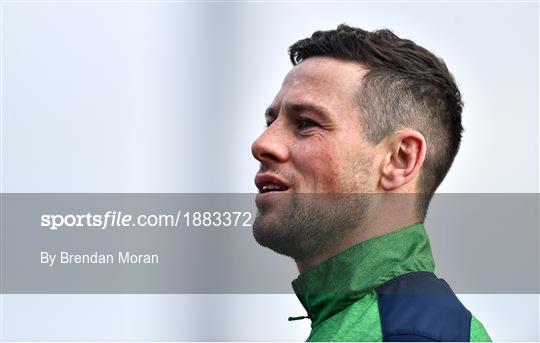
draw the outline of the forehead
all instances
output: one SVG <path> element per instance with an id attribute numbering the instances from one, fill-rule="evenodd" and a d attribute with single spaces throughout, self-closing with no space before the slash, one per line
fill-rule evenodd
<path id="1" fill-rule="evenodd" d="M 325 57 L 312 57 L 303 61 L 294 67 L 287 75 L 284 80 L 281 88 L 274 101 L 274 106 L 282 106 L 286 104 L 303 103 L 310 103 L 322 106 L 332 111 L 337 111 L 342 110 L 346 107 L 355 107 L 355 95 L 361 86 L 362 77 L 367 73 L 367 69 L 359 63 L 338 60 L 333 58 Z"/>

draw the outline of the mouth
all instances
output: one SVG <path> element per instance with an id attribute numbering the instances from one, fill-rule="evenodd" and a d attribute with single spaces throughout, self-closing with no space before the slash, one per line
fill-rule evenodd
<path id="1" fill-rule="evenodd" d="M 289 187 L 286 182 L 275 176 L 270 174 L 257 174 L 255 180 L 255 184 L 261 194 L 268 193 L 272 193 L 283 192 L 288 191 Z"/>

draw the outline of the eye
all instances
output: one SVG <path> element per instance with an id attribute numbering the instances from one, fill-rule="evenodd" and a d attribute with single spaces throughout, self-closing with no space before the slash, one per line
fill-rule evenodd
<path id="1" fill-rule="evenodd" d="M 268 127 L 275 121 L 273 120 L 270 120 L 266 121 L 266 127 Z"/>
<path id="2" fill-rule="evenodd" d="M 310 119 L 302 117 L 299 117 L 297 121 L 297 125 L 299 129 L 307 129 L 309 128 L 318 126 L 318 124 L 314 121 Z"/>

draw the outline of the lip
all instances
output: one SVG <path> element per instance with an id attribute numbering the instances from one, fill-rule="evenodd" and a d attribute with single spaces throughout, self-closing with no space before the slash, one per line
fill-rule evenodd
<path id="1" fill-rule="evenodd" d="M 282 202 L 286 199 L 285 195 L 290 194 L 288 189 L 284 191 L 271 191 L 263 193 L 258 193 L 255 198 L 255 203 L 258 209 L 264 208 L 268 209 L 270 205 L 271 206 Z"/>
<path id="2" fill-rule="evenodd" d="M 285 181 L 278 177 L 274 175 L 266 173 L 262 174 L 257 174 L 254 181 L 258 189 L 260 194 L 274 193 L 284 192 L 288 190 L 290 188 L 289 186 Z M 265 192 L 263 193 L 263 187 L 268 184 L 275 184 L 283 187 L 287 189 L 280 191 L 273 191 Z"/>
<path id="3" fill-rule="evenodd" d="M 265 173 L 263 174 L 257 174 L 254 181 L 259 191 L 256 197 L 255 202 L 258 208 L 266 207 L 271 203 L 276 202 L 273 200 L 278 200 L 283 198 L 275 198 L 284 193 L 289 193 L 290 189 L 289 185 L 285 181 L 278 177 L 272 174 Z M 285 188 L 285 190 L 279 191 L 272 191 L 262 192 L 262 188 L 269 183 L 279 185 Z"/>

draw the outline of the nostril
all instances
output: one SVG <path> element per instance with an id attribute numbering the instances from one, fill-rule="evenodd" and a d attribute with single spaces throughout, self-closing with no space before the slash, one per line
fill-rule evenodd
<path id="1" fill-rule="evenodd" d="M 278 161 L 278 158 L 272 154 L 270 153 L 263 153 L 259 156 L 261 156 L 261 159 L 266 160 L 270 160 L 276 162 Z"/>

